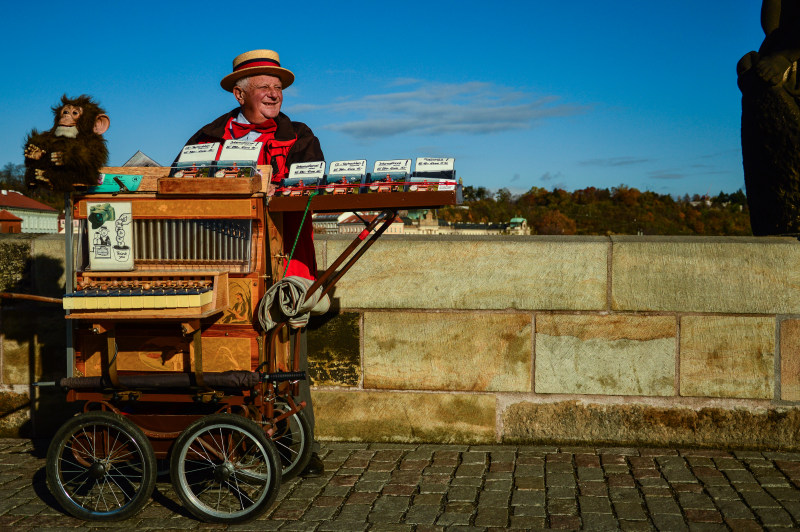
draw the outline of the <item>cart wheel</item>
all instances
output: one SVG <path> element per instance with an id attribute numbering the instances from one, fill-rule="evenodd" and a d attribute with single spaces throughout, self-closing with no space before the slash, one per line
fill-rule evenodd
<path id="1" fill-rule="evenodd" d="M 185 429 L 176 440 L 171 454 L 170 465 L 172 483 L 178 495 L 189 511 L 198 518 L 207 522 L 226 523 L 239 523 L 254 519 L 269 507 L 277 496 L 281 478 L 279 457 L 274 445 L 254 422 L 233 414 L 213 414 L 202 418 Z"/>
<path id="2" fill-rule="evenodd" d="M 294 477 L 306 468 L 311 456 L 311 442 L 309 436 L 309 427 L 304 412 L 301 410 L 275 424 L 275 430 L 271 438 L 277 449 L 282 467 L 282 479 L 288 479 Z M 279 400 L 274 404 L 274 408 L 276 417 L 290 409 L 288 404 Z"/>
<path id="3" fill-rule="evenodd" d="M 137 513 L 150 499 L 156 480 L 155 458 L 150 442 L 139 428 L 118 414 L 102 411 L 83 413 L 72 418 L 61 427 L 54 437 L 48 449 L 46 464 L 46 475 L 49 488 L 57 500 L 69 514 L 84 520 L 101 521 L 113 521 L 126 519 Z"/>

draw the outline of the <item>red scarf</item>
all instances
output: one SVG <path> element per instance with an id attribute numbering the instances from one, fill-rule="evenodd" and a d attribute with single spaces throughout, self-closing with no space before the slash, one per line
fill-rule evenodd
<path id="1" fill-rule="evenodd" d="M 259 124 L 242 124 L 230 118 L 226 125 L 223 138 L 227 140 L 240 138 L 252 131 L 256 131 L 261 134 L 254 142 L 264 142 L 264 149 L 260 152 L 257 164 L 262 165 L 273 165 L 272 181 L 278 181 L 286 177 L 289 169 L 286 165 L 286 159 L 291 148 L 297 139 L 296 135 L 291 140 L 281 141 L 274 138 L 277 127 L 276 121 L 269 119 Z"/>

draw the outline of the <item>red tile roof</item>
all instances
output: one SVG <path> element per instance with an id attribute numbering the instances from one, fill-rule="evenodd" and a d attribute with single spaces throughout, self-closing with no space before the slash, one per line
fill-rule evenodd
<path id="1" fill-rule="evenodd" d="M 12 214 L 6 210 L 0 210 L 0 221 L 24 221 L 20 218 Z"/>
<path id="2" fill-rule="evenodd" d="M 34 210 L 47 211 L 57 211 L 54 208 L 28 197 L 17 191 L 9 190 L 0 190 L 0 208 L 13 208 Z"/>

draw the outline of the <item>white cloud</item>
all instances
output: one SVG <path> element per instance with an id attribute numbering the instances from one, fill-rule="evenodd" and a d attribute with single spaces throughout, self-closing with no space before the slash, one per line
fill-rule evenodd
<path id="1" fill-rule="evenodd" d="M 646 163 L 647 162 L 651 162 L 651 160 L 646 158 L 626 157 L 611 157 L 609 158 L 603 158 L 584 160 L 579 162 L 580 165 L 585 166 L 597 166 L 614 167 L 623 166 Z"/>
<path id="2" fill-rule="evenodd" d="M 588 108 L 584 106 L 560 103 L 560 98 L 553 96 L 537 97 L 532 94 L 485 82 L 451 83 L 427 83 L 417 80 L 404 79 L 393 82 L 392 87 L 404 86 L 407 90 L 339 99 L 324 105 L 307 105 L 294 107 L 292 112 L 325 111 L 346 115 L 350 120 L 325 126 L 329 129 L 341 132 L 358 139 L 373 139 L 404 134 L 427 135 L 465 134 L 479 134 L 515 130 L 528 129 L 549 118 L 574 115 L 586 112 Z"/>

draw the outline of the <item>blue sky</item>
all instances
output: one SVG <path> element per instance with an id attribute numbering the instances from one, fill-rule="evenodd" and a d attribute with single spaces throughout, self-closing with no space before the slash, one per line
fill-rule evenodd
<path id="1" fill-rule="evenodd" d="M 740 147 L 740 95 L 736 83 L 736 63 L 742 55 L 761 46 L 759 0 L 588 1 L 557 2 L 529 1 L 283 2 L 284 8 L 271 3 L 108 1 L 71 3 L 65 11 L 62 2 L 15 2 L 3 9 L 6 23 L 0 37 L 2 71 L 6 73 L 0 94 L 6 114 L 0 129 L 0 164 L 21 163 L 23 138 L 31 128 L 47 129 L 53 123 L 50 109 L 63 95 L 91 94 L 105 107 L 112 121 L 107 137 L 111 165 L 121 165 L 139 149 L 162 164 L 169 164 L 192 132 L 236 105 L 232 96 L 219 87 L 219 80 L 230 72 L 234 56 L 257 47 L 278 50 L 283 65 L 296 73 L 296 83 L 285 91 L 283 109 L 292 119 L 308 123 L 320 139 L 327 160 L 367 159 L 369 168 L 375 160 L 432 156 L 455 157 L 457 173 L 466 184 L 521 193 L 533 187 L 574 189 L 623 185 L 675 195 L 732 192 L 744 187 Z"/>

